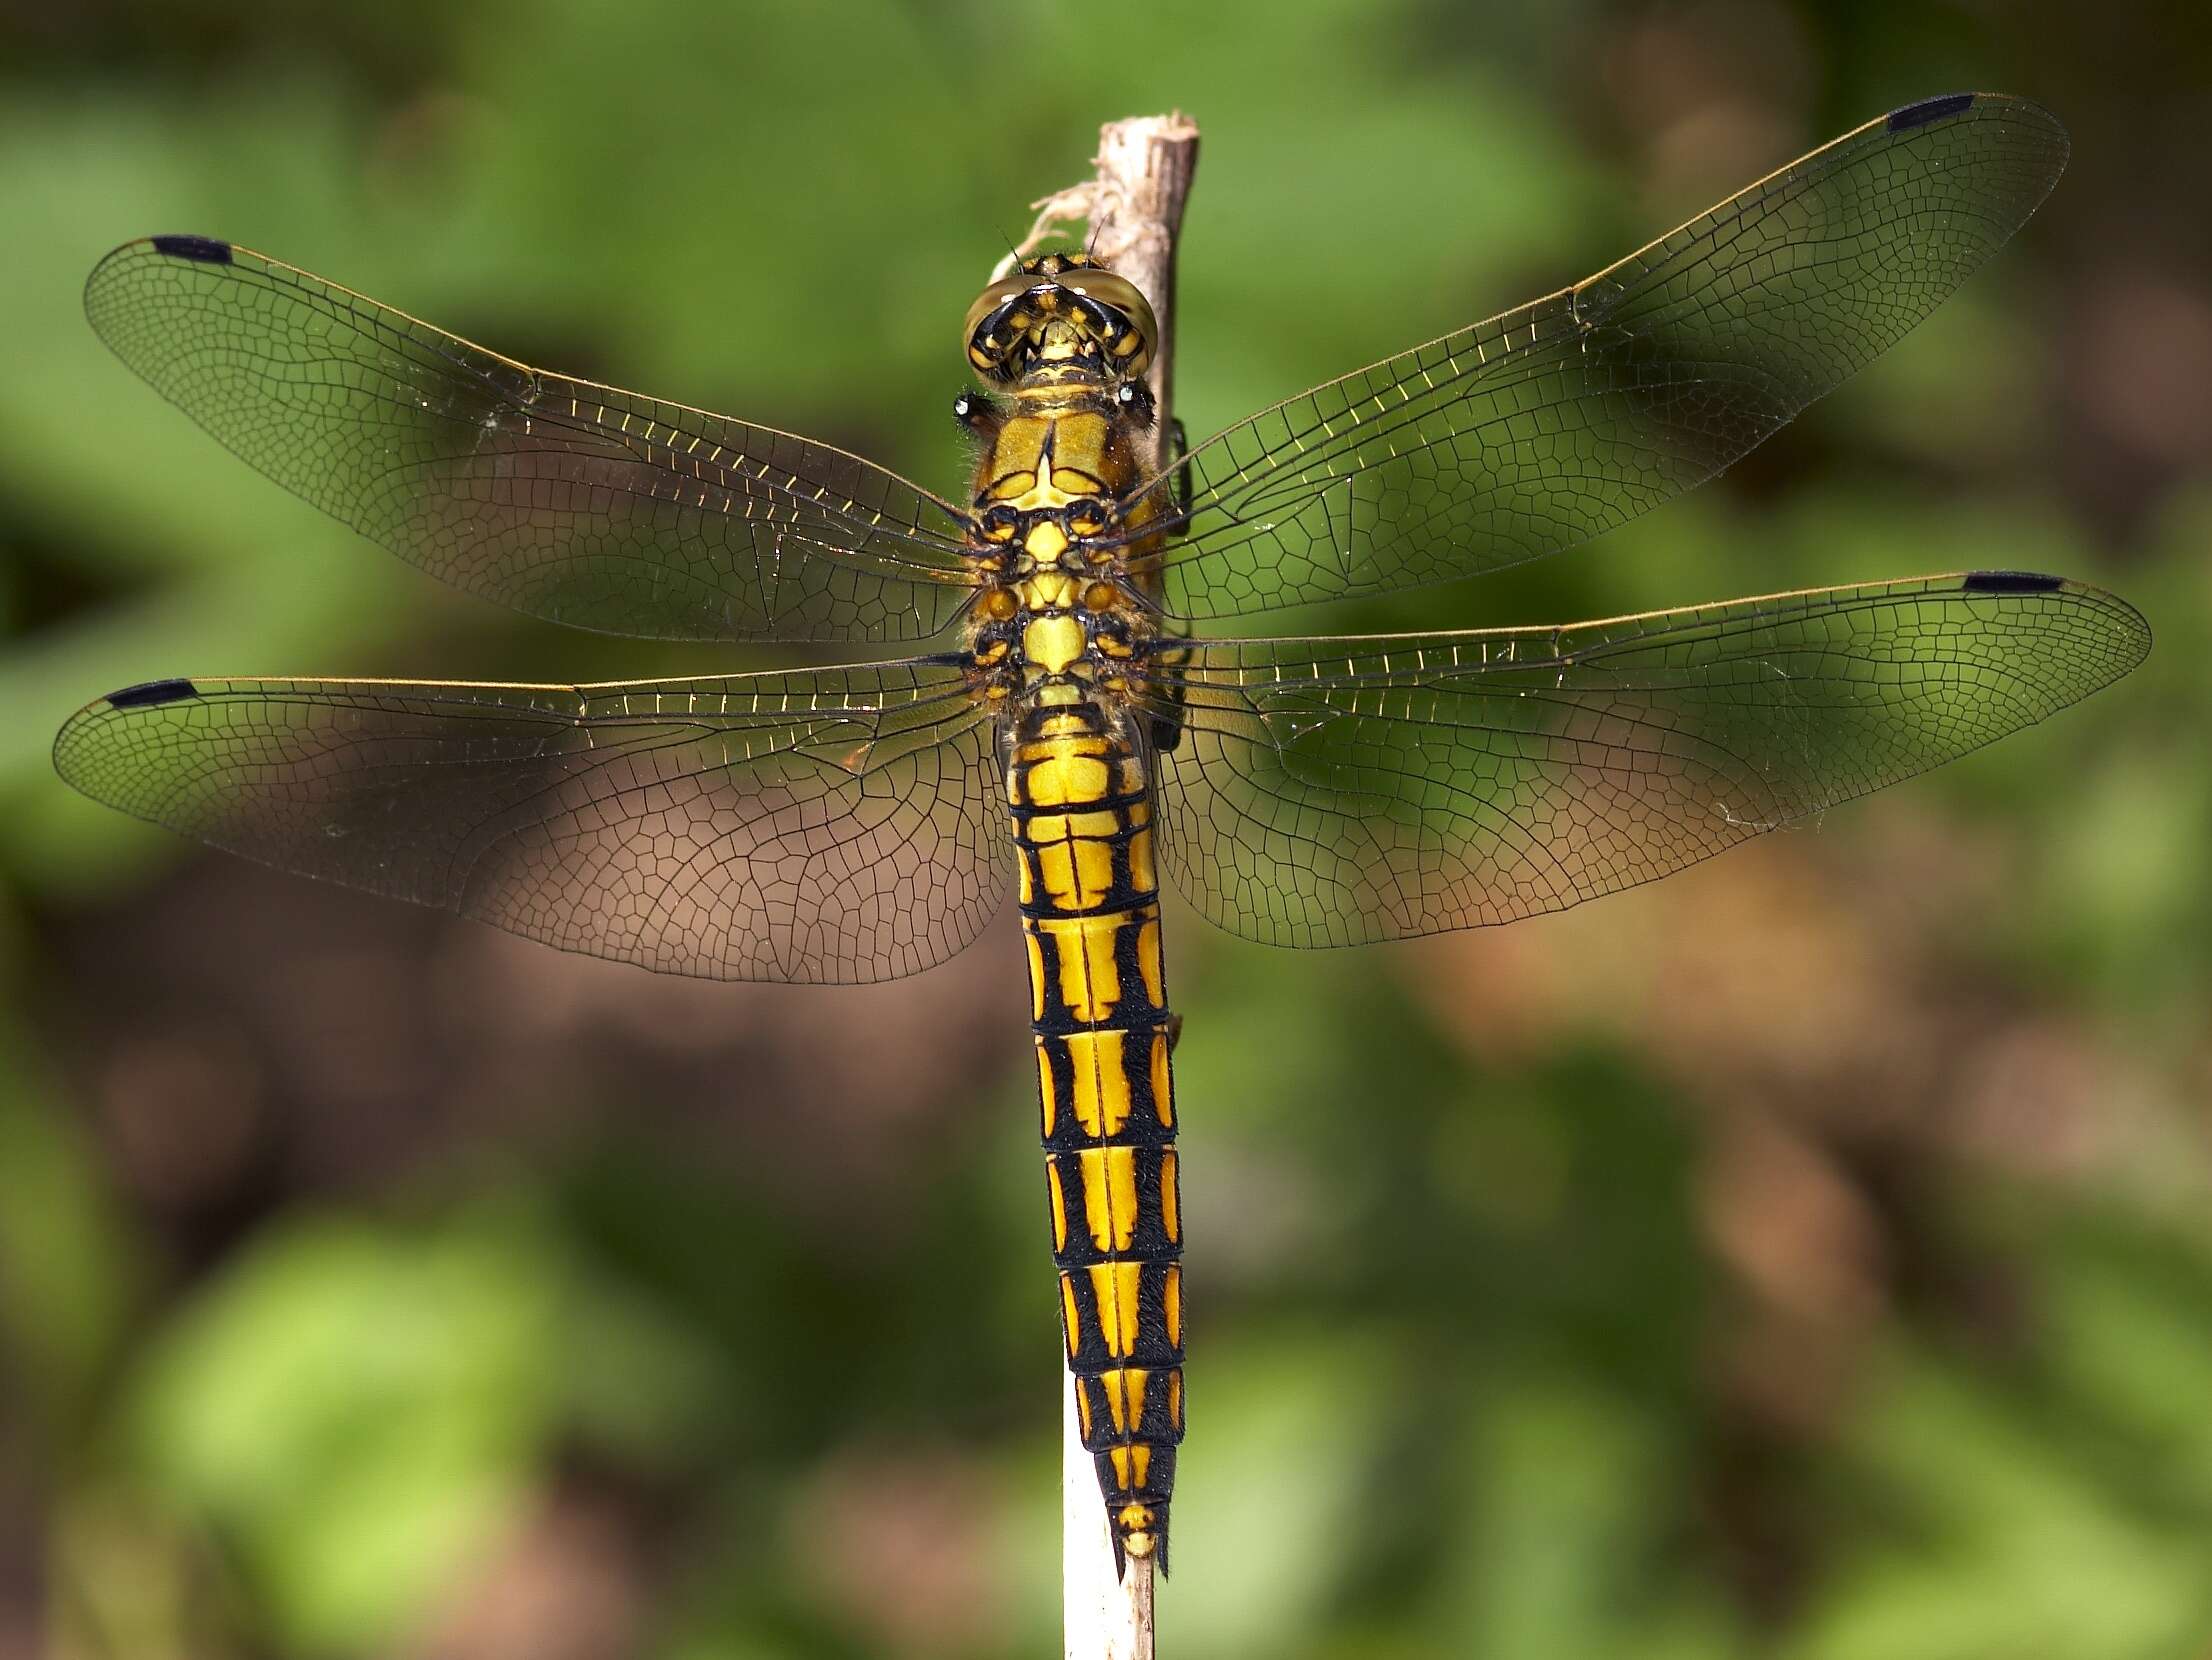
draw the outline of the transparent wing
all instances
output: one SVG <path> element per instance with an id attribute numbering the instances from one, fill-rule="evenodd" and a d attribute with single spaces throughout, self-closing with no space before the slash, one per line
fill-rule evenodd
<path id="1" fill-rule="evenodd" d="M 949 504 L 864 459 L 802 437 L 531 368 L 251 250 L 199 237 L 154 237 L 118 247 L 92 271 L 84 301 L 93 328 L 121 359 L 252 467 L 428 572 L 478 596 L 574 627 L 657 638 L 887 641 L 924 638 L 950 623 L 968 596 L 961 517 Z"/>
<path id="2" fill-rule="evenodd" d="M 1013 877 L 992 729 L 956 669 L 918 660 L 863 668 L 575 687 L 382 681 L 174 680 L 131 688 L 90 705 L 67 722 L 55 745 L 59 772 L 84 793 L 132 814 L 283 869 L 458 912 L 557 946 L 667 971 L 727 979 L 854 983 L 886 979 L 936 965 L 974 939 Z"/>
<path id="3" fill-rule="evenodd" d="M 1310 390 L 1217 434 L 1188 455 L 1191 512 L 1186 535 L 1157 554 L 1168 610 L 1188 619 L 1343 598 L 1492 571 L 1581 543 L 1712 477 L 1897 340 L 1980 266 L 2031 214 L 2061 174 L 2069 150 L 2063 129 L 2046 111 L 2016 98 L 1961 94 L 1898 110 L 1801 159 L 1588 280 Z"/>
<path id="4" fill-rule="evenodd" d="M 2095 589 L 2019 573 L 1979 573 L 1791 594 L 1556 628 L 1364 638 L 1195 642 L 1159 664 L 1150 696 L 1182 737 L 1160 760 L 1160 857 L 1184 893 L 1213 922 L 1246 937 L 1287 946 L 1339 945 L 1510 921 L 1655 879 L 1751 838 L 1950 760 L 2065 707 L 2128 672 L 2149 650 L 2148 627 L 2126 603 Z"/>

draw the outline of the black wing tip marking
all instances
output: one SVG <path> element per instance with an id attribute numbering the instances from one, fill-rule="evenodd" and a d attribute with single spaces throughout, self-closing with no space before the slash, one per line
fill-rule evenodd
<path id="1" fill-rule="evenodd" d="M 1885 120 L 1889 132 L 1902 132 L 1934 123 L 1970 109 L 1979 95 L 1969 92 L 1934 97 L 1901 107 L 1889 113 Z"/>
<path id="2" fill-rule="evenodd" d="M 149 239 L 150 246 L 159 254 L 208 264 L 227 265 L 233 262 L 233 245 L 220 240 L 189 234 L 155 235 Z"/>
<path id="3" fill-rule="evenodd" d="M 2101 615 L 2111 653 L 2107 660 L 2108 670 L 2088 691 L 2113 683 L 2148 659 L 2154 640 L 2149 621 L 2131 603 L 2105 590 L 2042 573 L 2007 570 L 1986 570 L 1967 573 L 1960 580 L 1958 592 L 1968 595 L 2013 596 L 2062 595 Z"/>
<path id="4" fill-rule="evenodd" d="M 104 700 L 111 709 L 120 710 L 156 707 L 200 696 L 194 683 L 187 679 L 167 679 L 137 684 L 111 694 Z"/>
<path id="5" fill-rule="evenodd" d="M 1962 582 L 1962 591 L 1969 593 L 2007 595 L 2038 594 L 2058 591 L 2066 587 L 2066 578 L 2032 572 L 2005 570 L 1985 570 L 1968 573 Z"/>

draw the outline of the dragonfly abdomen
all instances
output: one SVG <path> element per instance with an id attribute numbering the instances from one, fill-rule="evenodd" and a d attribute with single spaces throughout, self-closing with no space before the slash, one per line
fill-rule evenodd
<path id="1" fill-rule="evenodd" d="M 1060 1282 L 1064 1336 L 1084 1445 L 1094 1456 L 1118 1559 L 1154 1557 L 1164 1570 L 1176 1447 L 1183 1435 L 1180 1213 L 1170 1052 L 1172 1022 L 1165 991 L 1149 780 L 1143 756 L 1097 705 L 1036 709 L 1022 721 L 1009 756 L 1008 793 L 1021 872 L 1020 900 L 1030 977 L 1050 1223 Z"/>

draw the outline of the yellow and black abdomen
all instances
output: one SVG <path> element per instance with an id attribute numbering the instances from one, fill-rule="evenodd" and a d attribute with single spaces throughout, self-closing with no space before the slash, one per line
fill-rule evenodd
<path id="1" fill-rule="evenodd" d="M 1170 1045 L 1151 828 L 1152 807 L 1144 757 L 1087 702 L 1031 711 L 1017 729 L 1008 767 L 1008 795 L 1021 864 L 1021 909 L 1029 964 L 1050 1220 L 1060 1279 L 1064 1334 L 1084 1444 L 1096 1460 L 1118 1557 L 1154 1557 L 1164 1566 L 1176 1447 L 1183 1435 L 1180 1219 Z"/>

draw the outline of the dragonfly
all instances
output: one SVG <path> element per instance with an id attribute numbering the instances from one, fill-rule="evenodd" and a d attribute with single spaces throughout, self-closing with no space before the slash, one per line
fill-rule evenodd
<path id="1" fill-rule="evenodd" d="M 2143 617 L 2111 593 L 2054 576 L 1996 569 L 1783 593 L 1566 625 L 1347 637 L 1212 637 L 1204 623 L 1481 576 L 1583 543 L 1716 475 L 1917 325 L 2032 215 L 2068 159 L 2062 125 L 2021 98 L 1961 93 L 1898 108 L 1777 171 L 1593 276 L 1292 396 L 1192 446 L 1154 447 L 1155 313 L 1134 284 L 1081 253 L 1032 256 L 974 300 L 961 342 L 977 384 L 954 405 L 978 452 L 967 495 L 952 500 L 826 442 L 530 367 L 248 248 L 194 235 L 155 236 L 114 250 L 88 279 L 89 322 L 121 359 L 252 467 L 439 579 L 541 619 L 623 635 L 701 642 L 843 642 L 882 651 L 847 666 L 588 685 L 171 677 L 112 692 L 66 722 L 54 753 L 62 777 L 97 800 L 272 866 L 469 916 L 564 949 L 718 979 L 854 985 L 924 971 L 969 945 L 1011 892 L 1020 910 L 1064 1355 L 1118 1563 L 1164 1566 L 1185 1410 L 1176 1044 L 1160 925 L 1163 876 L 1211 924 L 1275 946 L 1342 946 L 1515 921 L 1643 883 L 1952 759 L 2053 714 L 2128 673 L 2150 647 Z"/>

